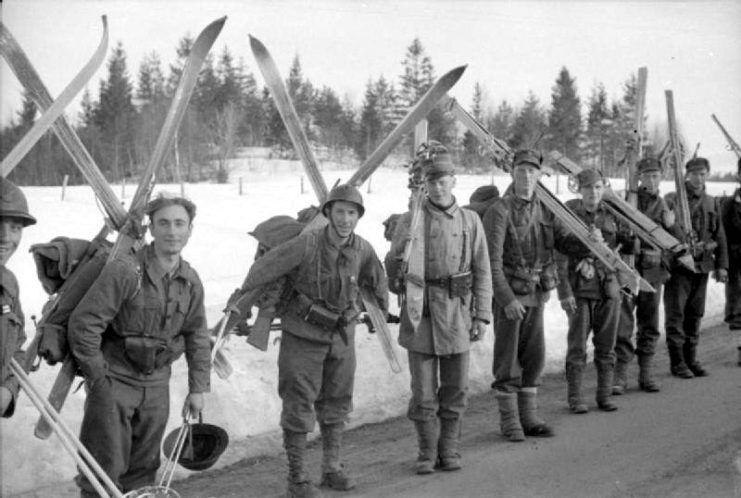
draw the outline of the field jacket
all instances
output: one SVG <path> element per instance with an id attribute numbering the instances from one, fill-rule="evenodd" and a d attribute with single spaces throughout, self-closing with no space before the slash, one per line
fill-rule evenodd
<path id="1" fill-rule="evenodd" d="M 356 320 L 362 308 L 359 292 L 360 287 L 371 289 L 384 315 L 388 312 L 388 288 L 383 268 L 372 246 L 361 237 L 353 233 L 346 244 L 341 247 L 335 246 L 329 238 L 330 225 L 320 229 L 308 231 L 273 248 L 253 263 L 242 286 L 242 291 L 247 292 L 284 277 L 289 288 L 288 297 L 281 320 L 283 330 L 299 337 L 317 342 L 331 344 L 335 333 L 343 334 L 351 342 L 354 338 Z M 344 318 L 335 326 L 322 326 L 306 318 L 312 304 Z"/>
<path id="2" fill-rule="evenodd" d="M 132 256 L 125 256 L 107 263 L 101 273 L 72 313 L 68 327 L 70 347 L 85 377 L 93 382 L 104 375 L 110 375 L 130 384 L 143 386 L 166 385 L 169 381 L 172 362 L 185 352 L 189 374 L 189 393 L 209 392 L 210 388 L 210 338 L 205 315 L 203 286 L 195 270 L 183 258 L 169 277 L 156 260 L 153 246 L 149 245 Z M 142 360 L 155 365 L 152 370 L 142 365 Z"/>
<path id="3" fill-rule="evenodd" d="M 421 322 L 415 333 L 406 312 L 403 308 L 398 343 L 409 350 L 426 354 L 445 355 L 463 353 L 470 349 L 470 332 L 474 316 L 486 322 L 491 322 L 491 276 L 489 259 L 483 227 L 479 217 L 475 212 L 460 208 L 455 202 L 446 209 L 442 209 L 425 200 L 423 205 L 425 225 L 424 229 L 425 243 L 424 277 L 426 281 L 444 279 L 452 275 L 470 271 L 472 275 L 471 293 L 460 297 L 450 297 L 448 287 L 426 284 L 424 309 Z M 390 251 L 392 258 L 400 261 L 410 231 L 411 213 L 407 212 L 399 220 Z"/>
<path id="4" fill-rule="evenodd" d="M 13 396 L 13 400 L 4 414 L 0 414 L 4 417 L 9 417 L 13 414 L 19 387 L 18 381 L 10 371 L 10 361 L 13 357 L 19 364 L 24 365 L 25 355 L 22 349 L 26 339 L 24 328 L 24 318 L 19 297 L 19 286 L 13 273 L 4 266 L 0 266 L 0 381 L 0 385 L 8 389 Z"/>
<path id="5" fill-rule="evenodd" d="M 689 184 L 685 184 L 688 199 L 692 227 L 697 237 L 698 246 L 693 252 L 695 263 L 696 273 L 707 273 L 719 269 L 727 269 L 729 265 L 727 241 L 723 224 L 720 219 L 721 211 L 718 199 L 706 193 L 704 188 L 699 191 L 694 191 Z M 676 202 L 676 192 L 671 192 L 665 196 L 666 201 L 670 208 L 674 209 Z M 677 229 L 683 241 L 686 237 L 678 224 Z"/>
<path id="6" fill-rule="evenodd" d="M 727 241 L 729 262 L 729 269 L 737 274 L 741 271 L 741 189 L 737 189 L 732 196 L 723 197 L 720 201 L 721 213 L 721 217 Z"/>

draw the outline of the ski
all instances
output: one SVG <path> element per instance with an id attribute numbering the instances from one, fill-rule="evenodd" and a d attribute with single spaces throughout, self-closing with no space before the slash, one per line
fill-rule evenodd
<path id="1" fill-rule="evenodd" d="M 538 182 L 535 188 L 535 194 L 545 207 L 551 211 L 610 271 L 617 271 L 626 275 L 630 275 L 629 283 L 633 292 L 637 290 L 655 292 L 654 288 L 639 275 L 637 271 L 622 260 L 616 251 L 609 248 L 606 244 L 593 241 L 586 225 L 547 188 L 542 183 Z M 499 157 L 512 157 L 512 150 L 503 142 L 494 138 L 485 128 L 453 99 L 449 99 L 448 104 L 450 111 L 488 148 L 497 150 L 490 150 L 491 153 Z M 511 162 L 508 162 L 505 171 L 509 172 Z"/>
<path id="2" fill-rule="evenodd" d="M 262 42 L 249 34 L 251 49 L 288 133 L 292 143 L 302 162 L 313 189 L 320 203 L 327 199 L 328 191 L 326 185 L 319 171 L 318 163 L 311 149 L 300 120 L 275 63 L 272 57 Z"/>
<path id="3" fill-rule="evenodd" d="M 35 123 L 32 127 L 8 154 L 4 157 L 0 166 L 0 171 L 5 178 L 12 171 L 63 112 L 69 104 L 88 82 L 98 69 L 104 60 L 108 44 L 108 30 L 106 16 L 102 16 L 103 34 L 97 49 L 89 61 L 66 87 L 52 104 Z M 4 27 L 1 31 L 3 35 L 0 39 L 0 50 L 5 57 L 5 48 L 4 35 L 7 31 Z"/>
<path id="4" fill-rule="evenodd" d="M 120 227 L 124 224 L 127 215 L 110 186 L 84 145 L 65 117 L 61 114 L 52 126 L 60 141 L 95 192 L 114 226 Z M 25 90 L 30 96 L 40 111 L 44 112 L 53 105 L 53 100 L 27 56 L 5 25 L 0 22 L 0 52 L 3 56 Z"/>
<path id="5" fill-rule="evenodd" d="M 735 140 L 731 136 L 724 127 L 716 116 L 715 114 L 711 114 L 711 117 L 716 124 L 720 129 L 722 133 L 726 139 L 728 143 L 728 147 L 736 154 L 738 158 L 741 158 L 741 148 Z"/>
<path id="6" fill-rule="evenodd" d="M 201 66 L 205 58 L 224 24 L 226 16 L 209 24 L 199 35 L 192 46 L 169 110 L 148 165 L 132 201 L 124 223 L 118 226 L 119 234 L 109 256 L 109 260 L 132 249 L 135 242 L 142 239 L 141 221 L 144 215 L 143 210 L 151 193 L 156 172 L 167 157 L 167 153 L 172 147 L 174 137 L 197 81 Z M 49 396 L 49 400 L 57 411 L 61 409 L 74 380 L 75 365 L 72 356 L 68 355 L 59 372 Z M 45 419 L 41 418 L 37 423 L 35 433 L 38 438 L 47 439 L 53 430 Z M 96 185 L 92 185 L 97 194 L 101 195 Z"/>
<path id="7" fill-rule="evenodd" d="M 633 135 L 629 143 L 625 156 L 627 177 L 626 184 L 626 197 L 628 202 L 632 207 L 637 208 L 637 197 L 639 176 L 637 170 L 637 163 L 641 159 L 643 142 L 644 128 L 645 99 L 647 87 L 647 67 L 639 67 L 638 74 L 636 92 L 636 99 L 633 120 Z"/>
<path id="8" fill-rule="evenodd" d="M 439 100 L 444 97 L 448 90 L 454 86 L 462 75 L 466 68 L 465 64 L 453 69 L 438 79 L 399 123 L 351 177 L 347 183 L 357 187 L 363 184 L 378 167 L 403 137 L 415 127 L 417 123 L 427 115 L 437 105 Z"/>
<path id="9" fill-rule="evenodd" d="M 641 229 L 636 231 L 637 235 L 650 244 L 672 253 L 679 264 L 694 272 L 694 260 L 687 250 L 687 246 L 672 235 L 646 215 L 632 206 L 609 186 L 605 186 L 603 198 L 606 204 L 612 208 L 619 217 L 630 224 L 638 225 Z M 576 176 L 583 169 L 579 165 L 562 154 L 556 151 L 552 151 L 549 156 L 552 161 L 560 167 L 563 171 L 572 176 Z"/>
<path id="10" fill-rule="evenodd" d="M 376 299 L 372 292 L 367 287 L 361 287 L 360 292 L 362 301 L 374 332 L 377 334 L 384 353 L 389 363 L 391 370 L 395 373 L 400 373 L 402 368 L 392 342 L 387 322 L 385 317 L 376 303 Z"/>
<path id="11" fill-rule="evenodd" d="M 687 238 L 686 243 L 692 248 L 697 241 L 697 235 L 692 226 L 689 204 L 684 178 L 683 170 L 684 168 L 682 146 L 680 142 L 677 128 L 672 90 L 665 90 L 665 95 L 668 121 L 669 141 L 669 145 L 674 173 L 675 186 L 676 192 L 676 204 L 675 208 L 677 223 L 682 229 Z"/>

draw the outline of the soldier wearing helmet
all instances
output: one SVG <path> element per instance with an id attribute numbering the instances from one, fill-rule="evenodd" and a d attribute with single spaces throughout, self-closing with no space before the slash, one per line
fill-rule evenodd
<path id="1" fill-rule="evenodd" d="M 471 344 L 483 335 L 491 318 L 491 275 L 484 231 L 478 215 L 473 211 L 459 207 L 452 193 L 456 181 L 454 164 L 446 148 L 437 142 L 432 142 L 417 155 L 416 163 L 421 169 L 426 196 L 419 210 L 419 226 L 411 228 L 412 212 L 404 213 L 398 223 L 386 261 L 397 263 L 388 265 L 387 271 L 398 268 L 412 236 L 424 242 L 410 257 L 423 261 L 424 294 L 422 310 L 415 310 L 406 298 L 402 306 L 399 344 L 408 350 L 412 395 L 406 417 L 413 421 L 418 437 L 418 456 L 415 470 L 417 474 L 431 474 L 437 468 L 448 472 L 461 469 L 459 446 L 461 425 L 467 401 L 469 359 Z M 394 289 L 403 290 L 403 274 L 394 276 L 399 283 Z M 412 317 L 419 320 L 415 328 Z"/>
<path id="2" fill-rule="evenodd" d="M 282 400 L 281 424 L 288 461 L 288 496 L 295 497 L 321 496 L 309 477 L 303 464 L 308 435 L 318 421 L 322 433 L 323 453 L 321 485 L 338 490 L 349 490 L 355 486 L 354 480 L 344 472 L 340 457 L 341 438 L 346 418 L 351 411 L 356 363 L 354 340 L 356 322 L 361 310 L 358 290 L 363 286 L 372 290 L 381 309 L 386 313 L 388 308 L 387 284 L 382 265 L 371 245 L 355 233 L 355 228 L 365 210 L 360 192 L 351 185 L 338 185 L 332 189 L 320 210 L 329 222 L 325 227 L 307 231 L 273 248 L 254 262 L 242 286 L 243 293 L 284 278 L 288 293 L 280 315 L 283 332 L 280 343 L 278 392 Z"/>
<path id="3" fill-rule="evenodd" d="M 701 322 L 705 309 L 705 303 L 709 273 L 713 272 L 716 280 L 723 283 L 727 281 L 727 269 L 729 265 L 727 242 L 724 227 L 721 221 L 719 200 L 706 192 L 705 184 L 710 168 L 709 160 L 702 157 L 694 157 L 687 162 L 684 187 L 687 195 L 691 227 L 676 226 L 680 240 L 689 241 L 694 259 L 695 272 L 679 267 L 675 268 L 665 286 L 664 297 L 666 342 L 670 360 L 670 371 L 672 375 L 684 379 L 707 376 L 707 372 L 697 358 L 697 349 Z M 673 192 L 666 195 L 665 200 L 671 209 L 677 204 L 677 193 Z"/>
<path id="4" fill-rule="evenodd" d="M 21 189 L 5 178 L 0 178 L 0 341 L 0 411 L 0 416 L 9 417 L 13 414 L 19 386 L 17 381 L 10 371 L 10 361 L 13 357 L 20 363 L 24 363 L 24 354 L 22 347 L 26 339 L 24 328 L 24 317 L 21 307 L 18 282 L 11 270 L 6 267 L 7 262 L 17 249 L 21 239 L 23 228 L 36 223 L 36 219 L 29 213 L 27 200 Z"/>
<path id="5" fill-rule="evenodd" d="M 616 361 L 612 391 L 614 395 L 620 395 L 626 392 L 628 385 L 628 367 L 634 357 L 637 357 L 639 368 L 639 388 L 646 392 L 659 392 L 660 386 L 653 376 L 653 358 L 660 333 L 659 328 L 659 308 L 661 297 L 661 288 L 670 276 L 668 264 L 661 251 L 643 242 L 635 258 L 635 266 L 643 278 L 653 286 L 656 292 L 639 291 L 637 295 L 622 295 L 618 333 L 615 347 Z M 675 216 L 661 196 L 659 190 L 663 169 L 659 160 L 651 157 L 645 157 L 636 164 L 640 184 L 636 193 L 638 210 L 668 231 L 674 231 Z M 637 327 L 635 346 L 632 341 L 633 330 Z"/>

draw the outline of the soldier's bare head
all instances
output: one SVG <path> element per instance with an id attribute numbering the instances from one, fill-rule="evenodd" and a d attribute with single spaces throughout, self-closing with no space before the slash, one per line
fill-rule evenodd
<path id="1" fill-rule="evenodd" d="M 145 213 L 149 216 L 150 223 L 154 222 L 153 218 L 156 212 L 166 207 L 176 205 L 182 206 L 188 215 L 189 221 L 191 224 L 196 214 L 196 207 L 194 203 L 186 198 L 172 195 L 165 192 L 160 192 L 157 196 L 148 203 L 145 209 Z"/>
<path id="2" fill-rule="evenodd" d="M 192 232 L 192 220 L 195 215 L 195 205 L 190 201 L 181 197 L 169 197 L 165 195 L 160 195 L 148 204 L 146 211 L 150 218 L 150 233 L 154 240 L 154 246 L 156 255 L 170 257 L 179 255 L 187 243 Z"/>

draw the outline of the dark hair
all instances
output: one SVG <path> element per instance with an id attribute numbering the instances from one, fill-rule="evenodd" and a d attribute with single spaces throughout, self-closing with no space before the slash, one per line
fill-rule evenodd
<path id="1" fill-rule="evenodd" d="M 191 224 L 196 214 L 196 207 L 193 202 L 183 197 L 173 196 L 164 192 L 160 192 L 157 196 L 148 203 L 145 209 L 145 214 L 149 216 L 151 222 L 153 222 L 154 214 L 161 209 L 174 205 L 182 206 L 187 212 Z"/>

